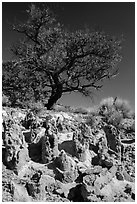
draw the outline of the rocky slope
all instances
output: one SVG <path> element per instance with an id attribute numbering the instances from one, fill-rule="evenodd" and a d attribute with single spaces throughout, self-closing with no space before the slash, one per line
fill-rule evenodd
<path id="1" fill-rule="evenodd" d="M 100 202 L 107 201 L 111 202 L 128 201 L 130 202 L 135 201 L 135 139 L 134 134 L 130 137 L 126 136 L 123 138 L 114 126 L 104 122 L 102 118 L 98 116 L 94 116 L 94 125 L 88 124 L 86 116 L 79 114 L 61 112 L 49 111 L 46 110 L 35 114 L 31 111 L 27 110 L 4 107 L 2 114 L 3 121 L 2 122 L 2 163 L 2 171 L 3 175 L 2 180 L 3 200 L 4 202 L 11 201 L 24 202 L 41 201 L 64 202 L 75 201 L 79 202 L 81 201 L 90 202 L 95 201 Z"/>

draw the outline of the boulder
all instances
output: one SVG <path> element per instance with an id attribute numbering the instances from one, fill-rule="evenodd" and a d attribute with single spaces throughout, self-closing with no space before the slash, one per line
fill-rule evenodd
<path id="1" fill-rule="evenodd" d="M 11 181 L 12 191 L 14 202 L 31 202 L 32 200 L 30 196 L 29 196 L 27 191 L 25 187 L 24 186 L 20 184 L 15 181 Z"/>
<path id="2" fill-rule="evenodd" d="M 71 182 L 72 182 L 76 179 L 78 175 L 76 163 L 71 157 L 66 154 L 64 150 L 62 150 L 58 157 L 57 157 L 55 161 L 57 173 L 59 174 L 56 175 L 58 179 L 66 183 Z"/>
<path id="3" fill-rule="evenodd" d="M 57 193 L 64 196 L 64 197 L 68 198 L 68 196 L 70 192 L 71 189 L 75 188 L 78 184 L 76 182 L 68 183 L 65 184 L 57 180 L 56 183 L 57 187 L 56 192 Z"/>
<path id="4" fill-rule="evenodd" d="M 25 163 L 29 161 L 29 158 L 27 145 L 24 139 L 24 137 L 21 130 L 19 125 L 11 122 L 12 121 L 8 121 L 5 127 L 3 139 L 4 140 L 3 142 L 5 146 L 6 151 L 5 152 L 5 162 L 7 166 L 11 169 L 14 169 L 17 173 L 21 167 L 22 168 Z"/>

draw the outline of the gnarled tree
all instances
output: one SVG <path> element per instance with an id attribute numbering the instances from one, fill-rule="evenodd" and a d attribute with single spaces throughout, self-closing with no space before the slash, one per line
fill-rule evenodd
<path id="1" fill-rule="evenodd" d="M 47 109 L 51 109 L 58 99 L 60 99 L 63 93 L 78 91 L 88 97 L 92 93 L 92 89 L 98 89 L 102 87 L 102 80 L 116 75 L 117 71 L 117 64 L 121 59 L 120 53 L 121 45 L 121 41 L 107 35 L 103 32 L 85 30 L 81 30 L 70 32 L 62 27 L 56 20 L 52 12 L 48 9 L 44 7 L 40 8 L 33 4 L 27 11 L 28 19 L 25 23 L 12 26 L 14 30 L 24 35 L 24 38 L 19 42 L 12 46 L 12 51 L 16 57 L 15 60 L 3 64 L 3 91 L 6 92 L 6 90 L 13 94 L 17 91 L 16 98 L 20 95 L 25 97 L 28 90 L 32 90 L 35 100 L 40 100 L 40 96 L 48 98 Z M 7 72 L 12 74 L 8 77 L 5 73 Z"/>

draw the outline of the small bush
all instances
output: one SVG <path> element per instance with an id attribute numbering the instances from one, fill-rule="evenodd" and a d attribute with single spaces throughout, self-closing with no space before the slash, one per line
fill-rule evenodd
<path id="1" fill-rule="evenodd" d="M 98 106 L 95 106 L 87 109 L 89 113 L 89 115 L 96 116 L 100 115 L 99 114 Z"/>
<path id="2" fill-rule="evenodd" d="M 99 108 L 99 114 L 105 118 L 106 122 L 107 122 L 115 126 L 120 126 L 121 121 L 126 118 L 133 118 L 134 115 L 128 102 L 128 101 L 118 98 L 113 99 L 111 96 L 110 98 L 104 99 L 101 101 Z"/>
<path id="3" fill-rule="evenodd" d="M 119 126 L 119 124 L 120 124 L 123 117 L 123 115 L 121 113 L 117 112 L 113 112 L 112 115 L 111 114 L 109 118 L 108 116 L 108 122 L 113 125 L 115 126 Z"/>
<path id="4" fill-rule="evenodd" d="M 114 110 L 114 105 L 113 107 L 114 100 L 111 96 L 110 98 L 104 99 L 100 102 L 99 110 L 99 114 L 103 116 L 108 116 L 112 115 L 112 114 Z"/>
<path id="5" fill-rule="evenodd" d="M 65 106 L 58 104 L 54 105 L 54 106 L 53 110 L 59 112 L 71 112 L 71 108 L 69 106 Z"/>
<path id="6" fill-rule="evenodd" d="M 122 115 L 123 113 L 123 118 L 131 118 L 132 117 L 133 111 L 132 112 L 131 107 L 128 101 L 118 98 L 115 102 L 115 109 L 121 113 Z"/>
<path id="7" fill-rule="evenodd" d="M 44 108 L 44 110 L 47 108 L 45 108 L 43 103 L 41 101 L 35 102 L 31 100 L 29 101 L 24 102 L 24 107 L 29 109 L 35 113 L 37 113 L 43 110 Z"/>
<path id="8" fill-rule="evenodd" d="M 80 108 L 73 109 L 73 111 L 71 112 L 78 114 L 85 114 L 85 115 L 89 113 L 87 109 L 85 108 L 80 107 Z"/>
<path id="9" fill-rule="evenodd" d="M 86 124 L 88 125 L 92 128 L 97 127 L 101 121 L 102 120 L 101 117 L 97 116 L 88 116 L 86 119 Z"/>

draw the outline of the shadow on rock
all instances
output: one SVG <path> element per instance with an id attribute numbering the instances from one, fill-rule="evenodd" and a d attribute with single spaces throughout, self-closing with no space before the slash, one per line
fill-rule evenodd
<path id="1" fill-rule="evenodd" d="M 29 144 L 28 150 L 29 152 L 29 157 L 30 157 L 32 161 L 40 163 L 42 163 L 42 144 L 40 140 L 38 143 L 34 144 L 35 143 Z"/>
<path id="2" fill-rule="evenodd" d="M 75 156 L 75 145 L 73 140 L 69 141 L 65 141 L 58 145 L 58 147 L 60 151 L 63 150 L 73 156 Z"/>

